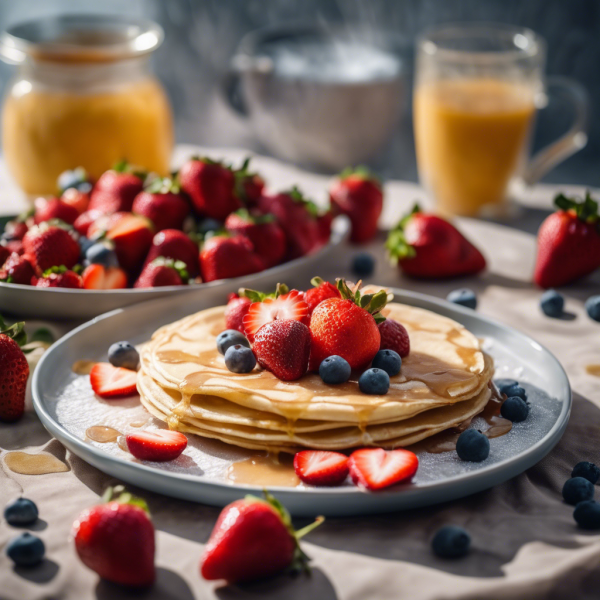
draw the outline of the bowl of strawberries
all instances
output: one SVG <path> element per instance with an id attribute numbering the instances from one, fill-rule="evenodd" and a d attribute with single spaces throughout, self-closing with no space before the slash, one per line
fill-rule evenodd
<path id="1" fill-rule="evenodd" d="M 108 311 L 149 299 L 208 286 L 221 286 L 232 291 L 249 283 L 274 284 L 291 270 L 299 277 L 314 270 L 314 266 L 347 237 L 349 226 L 344 218 L 333 218 L 332 210 L 321 210 L 296 187 L 278 192 L 267 191 L 264 179 L 250 168 L 248 159 L 238 167 L 205 157 L 191 157 L 170 177 L 162 177 L 122 162 L 92 181 L 81 167 L 64 173 L 58 179 L 59 193 L 54 197 L 37 199 L 30 211 L 5 222 L 0 241 L 0 311 L 26 317 L 84 320 Z"/>

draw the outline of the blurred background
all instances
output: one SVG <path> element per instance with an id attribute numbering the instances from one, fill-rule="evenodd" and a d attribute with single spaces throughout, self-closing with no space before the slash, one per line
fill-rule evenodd
<path id="1" fill-rule="evenodd" d="M 245 118 L 230 107 L 223 92 L 225 77 L 240 41 L 248 32 L 261 28 L 299 22 L 316 24 L 324 28 L 358 30 L 375 44 L 385 36 L 386 44 L 400 56 L 403 82 L 401 113 L 388 145 L 371 163 L 383 176 L 417 181 L 410 97 L 414 40 L 419 31 L 437 23 L 456 21 L 497 21 L 530 27 L 548 40 L 547 75 L 567 75 L 579 81 L 588 90 L 592 103 L 589 143 L 586 148 L 560 165 L 545 177 L 545 181 L 600 186 L 600 118 L 594 109 L 600 99 L 600 34 L 600 3 L 596 0 L 435 0 L 105 0 L 18 0 L 0 0 L 0 30 L 22 20 L 67 12 L 98 12 L 148 17 L 160 23 L 165 31 L 165 42 L 153 56 L 155 72 L 166 88 L 174 109 L 176 141 L 211 146 L 242 147 L 269 154 L 255 138 Z M 557 100 L 539 115 L 533 148 L 545 145 L 567 129 L 572 118 L 567 107 Z M 0 63 L 0 88 L 4 90 L 13 72 L 13 67 Z"/>

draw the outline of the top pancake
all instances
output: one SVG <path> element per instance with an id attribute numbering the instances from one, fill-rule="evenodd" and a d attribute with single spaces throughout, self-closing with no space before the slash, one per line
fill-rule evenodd
<path id="1" fill-rule="evenodd" d="M 390 380 L 390 390 L 386 396 L 367 395 L 360 392 L 355 374 L 346 384 L 325 385 L 317 374 L 309 374 L 295 382 L 283 382 L 267 371 L 257 369 L 249 374 L 234 374 L 226 369 L 223 358 L 216 350 L 216 338 L 224 329 L 224 306 L 204 310 L 158 330 L 142 351 L 143 371 L 164 388 L 176 389 L 186 396 L 199 395 L 215 396 L 254 410 L 275 414 L 291 421 L 305 419 L 364 424 L 389 422 L 409 418 L 425 410 L 470 399 L 479 394 L 492 377 L 493 361 L 480 350 L 478 340 L 459 323 L 426 310 L 391 302 L 383 313 L 402 323 L 410 334 L 411 354 L 403 360 L 401 373 Z"/>

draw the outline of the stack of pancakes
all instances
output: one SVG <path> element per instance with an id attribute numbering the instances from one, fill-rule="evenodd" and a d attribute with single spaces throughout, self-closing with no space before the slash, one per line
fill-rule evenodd
<path id="1" fill-rule="evenodd" d="M 142 349 L 138 386 L 142 403 L 149 412 L 173 429 L 219 440 L 240 447 L 267 451 L 292 453 L 302 448 L 338 450 L 362 446 L 403 447 L 465 422 L 483 410 L 491 396 L 490 383 L 493 373 L 493 360 L 481 351 L 477 338 L 457 322 L 426 310 L 392 302 L 384 309 L 383 314 L 402 323 L 409 332 L 411 347 L 410 355 L 403 359 L 401 373 L 390 379 L 389 393 L 382 396 L 362 394 L 357 382 L 360 373 L 353 374 L 349 382 L 339 385 L 327 385 L 315 374 L 308 374 L 298 381 L 284 382 L 259 367 L 247 375 L 229 372 L 216 348 L 216 338 L 225 328 L 223 306 L 205 310 L 159 329 Z"/>

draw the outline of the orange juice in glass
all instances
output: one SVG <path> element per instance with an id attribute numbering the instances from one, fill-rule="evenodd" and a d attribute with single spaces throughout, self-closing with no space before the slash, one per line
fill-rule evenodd
<path id="1" fill-rule="evenodd" d="M 31 21 L 12 27 L 0 38 L 0 53 L 5 60 L 20 65 L 7 93 L 2 113 L 3 151 L 9 170 L 21 188 L 29 195 L 51 194 L 56 191 L 56 179 L 62 171 L 82 165 L 94 179 L 117 162 L 124 159 L 143 168 L 163 174 L 168 173 L 173 143 L 171 110 L 162 86 L 149 72 L 149 55 L 162 41 L 162 29 L 154 23 L 106 16 L 84 15 Z"/>
<path id="2" fill-rule="evenodd" d="M 512 185 L 519 182 L 533 183 L 556 164 L 586 144 L 585 125 L 587 109 L 587 96 L 576 83 L 564 80 L 555 82 L 562 92 L 569 94 L 576 108 L 576 120 L 571 130 L 557 142 L 537 155 L 528 166 L 529 145 L 537 108 L 544 102 L 543 72 L 545 49 L 543 41 L 531 31 L 506 26 L 473 24 L 439 27 L 419 39 L 413 105 L 413 119 L 418 167 L 421 181 L 433 197 L 440 213 L 471 216 L 502 213 Z"/>

